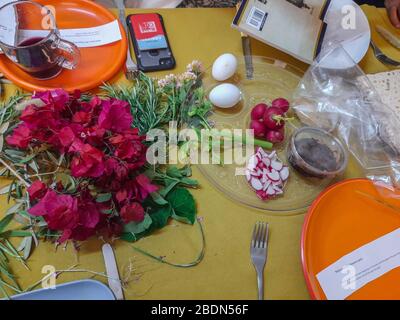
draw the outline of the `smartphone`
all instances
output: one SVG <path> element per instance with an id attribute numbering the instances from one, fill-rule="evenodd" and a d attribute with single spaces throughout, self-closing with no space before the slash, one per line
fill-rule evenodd
<path id="1" fill-rule="evenodd" d="M 127 22 L 134 48 L 137 64 L 139 69 L 144 72 L 156 71 L 173 69 L 176 64 L 168 39 L 162 16 L 156 13 L 146 13 L 142 14 L 132 14 L 127 17 Z"/>

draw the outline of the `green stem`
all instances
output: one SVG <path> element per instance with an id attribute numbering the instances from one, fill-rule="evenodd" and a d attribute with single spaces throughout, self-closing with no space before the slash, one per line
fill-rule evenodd
<path id="1" fill-rule="evenodd" d="M 188 268 L 193 267 L 197 265 L 203 260 L 205 253 L 206 244 L 204 231 L 200 220 L 198 218 L 197 220 L 200 228 L 202 239 L 202 248 L 200 253 L 197 259 L 194 261 L 190 263 L 182 264 L 178 264 L 166 261 L 166 260 L 160 257 L 158 257 L 140 248 L 133 246 L 132 247 L 134 250 L 144 255 L 161 263 L 163 263 L 174 267 L 183 268 Z"/>

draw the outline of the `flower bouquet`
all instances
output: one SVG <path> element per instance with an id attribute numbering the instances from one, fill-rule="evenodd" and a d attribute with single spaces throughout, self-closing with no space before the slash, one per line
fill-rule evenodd
<path id="1" fill-rule="evenodd" d="M 158 81 L 141 74 L 134 85 L 128 88 L 105 86 L 106 94 L 101 96 L 92 96 L 75 92 L 70 94 L 60 89 L 35 93 L 28 101 L 21 95 L 14 97 L 0 109 L 0 162 L 3 166 L 0 175 L 13 181 L 1 190 L 0 194 L 7 194 L 15 203 L 0 222 L 0 268 L 8 254 L 22 260 L 27 259 L 33 243 L 41 239 L 51 239 L 57 243 L 85 240 L 92 236 L 113 237 L 133 242 L 157 229 L 163 228 L 171 218 L 192 225 L 196 219 L 196 207 L 194 199 L 188 189 L 198 187 L 197 181 L 190 178 L 191 170 L 189 166 L 151 165 L 146 161 L 146 153 L 151 143 L 146 140 L 146 133 L 152 129 L 166 130 L 169 122 L 174 121 L 181 126 L 208 125 L 205 115 L 211 108 L 205 98 L 201 83 L 199 63 L 188 65 L 188 71 L 178 77 L 172 75 Z M 7 240 L 11 237 L 23 237 L 20 247 L 16 248 Z M 6 230 L 13 219 L 22 225 L 17 229 Z"/>

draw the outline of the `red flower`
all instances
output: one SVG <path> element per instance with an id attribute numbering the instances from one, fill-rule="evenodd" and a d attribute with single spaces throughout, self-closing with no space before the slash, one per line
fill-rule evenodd
<path id="1" fill-rule="evenodd" d="M 90 228 L 94 229 L 100 221 L 100 217 L 101 213 L 99 209 L 94 201 L 95 200 L 90 197 L 86 197 L 85 199 L 80 199 L 78 203 L 79 217 L 79 224 L 82 226 L 86 228 Z"/>
<path id="2" fill-rule="evenodd" d="M 142 206 L 138 203 L 136 202 L 134 203 L 125 205 L 120 211 L 120 215 L 125 224 L 126 224 L 133 221 L 135 222 L 139 222 L 143 221 L 144 217 L 144 210 Z"/>
<path id="3" fill-rule="evenodd" d="M 51 230 L 72 230 L 77 226 L 79 219 L 78 207 L 78 203 L 77 199 L 69 195 L 59 195 L 52 190 L 48 190 L 45 196 L 34 206 L 28 210 L 29 214 L 36 216 L 43 216 L 48 225 Z"/>
<path id="4" fill-rule="evenodd" d="M 102 128 L 116 132 L 122 132 L 130 128 L 133 120 L 132 116 L 129 109 L 129 104 L 126 102 L 114 99 L 102 101 L 102 110 L 99 116 L 98 123 L 100 128 Z"/>
<path id="5" fill-rule="evenodd" d="M 66 105 L 69 100 L 69 93 L 62 89 L 53 89 L 55 90 L 51 90 L 42 92 L 35 92 L 32 98 L 42 100 L 45 104 L 49 104 L 53 105 L 56 109 L 60 110 L 64 109 Z M 75 91 L 74 93 L 75 97 L 73 98 L 77 99 L 81 96 L 79 91 Z"/>
<path id="6" fill-rule="evenodd" d="M 86 124 L 90 122 L 91 118 L 91 114 L 88 112 L 80 111 L 78 112 L 77 112 L 73 115 L 72 120 L 73 122 L 78 123 Z"/>
<path id="7" fill-rule="evenodd" d="M 44 197 L 47 191 L 47 187 L 44 183 L 39 180 L 37 180 L 32 183 L 32 184 L 27 190 L 31 200 L 38 200 Z"/>
<path id="8" fill-rule="evenodd" d="M 64 147 L 68 147 L 74 142 L 75 138 L 75 134 L 71 127 L 65 127 L 61 129 L 58 135 L 58 140 L 59 138 L 60 144 Z"/>
<path id="9" fill-rule="evenodd" d="M 71 163 L 71 172 L 74 177 L 91 177 L 95 178 L 100 177 L 103 173 L 105 169 L 104 162 L 104 156 L 103 152 L 95 148 L 88 144 L 84 144 L 79 141 L 75 141 L 71 147 L 69 152 L 75 152 L 79 155 L 74 156 Z"/>
<path id="10" fill-rule="evenodd" d="M 31 132 L 29 128 L 23 123 L 18 126 L 18 127 L 14 129 L 12 134 L 7 136 L 6 138 L 6 142 L 11 146 L 13 146 L 21 148 L 27 148 L 32 138 Z"/>
<path id="11" fill-rule="evenodd" d="M 28 106 L 27 106 L 21 114 L 20 120 L 24 121 L 25 125 L 32 130 L 40 129 L 44 130 L 45 129 L 55 129 L 61 125 L 60 122 L 59 114 L 53 111 L 52 105 L 47 105 L 39 107 L 33 104 Z"/>
<path id="12" fill-rule="evenodd" d="M 139 187 L 140 196 L 140 200 L 142 200 L 146 199 L 149 194 L 155 192 L 159 189 L 158 186 L 152 184 L 149 178 L 143 174 L 141 174 L 136 177 L 136 181 Z"/>

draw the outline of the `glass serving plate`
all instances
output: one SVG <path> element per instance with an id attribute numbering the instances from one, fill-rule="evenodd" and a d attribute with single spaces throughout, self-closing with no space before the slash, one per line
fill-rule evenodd
<path id="1" fill-rule="evenodd" d="M 254 75 L 252 80 L 246 79 L 245 63 L 239 63 L 238 70 L 235 76 L 228 81 L 238 86 L 242 93 L 242 99 L 235 107 L 228 109 L 222 109 L 215 107 L 213 113 L 209 118 L 215 125 L 216 129 L 248 129 L 250 122 L 250 114 L 252 107 L 259 103 L 264 102 L 270 105 L 275 98 L 282 97 L 290 100 L 294 91 L 303 75 L 302 71 L 281 61 L 263 57 L 253 57 Z M 253 208 L 264 210 L 269 214 L 284 215 L 302 214 L 322 190 L 335 181 L 303 177 L 290 167 L 290 177 L 285 186 L 283 195 L 267 201 L 260 200 L 243 175 L 235 176 L 236 169 L 244 167 L 235 164 L 227 165 L 197 165 L 203 175 L 218 189 L 231 198 Z M 285 141 L 274 146 L 273 150 L 276 150 L 281 161 L 288 165 L 286 154 L 287 145 L 293 132 L 301 125 L 295 120 L 286 124 L 285 131 Z M 210 70 L 205 75 L 204 83 L 207 94 L 220 83 L 213 79 Z"/>

